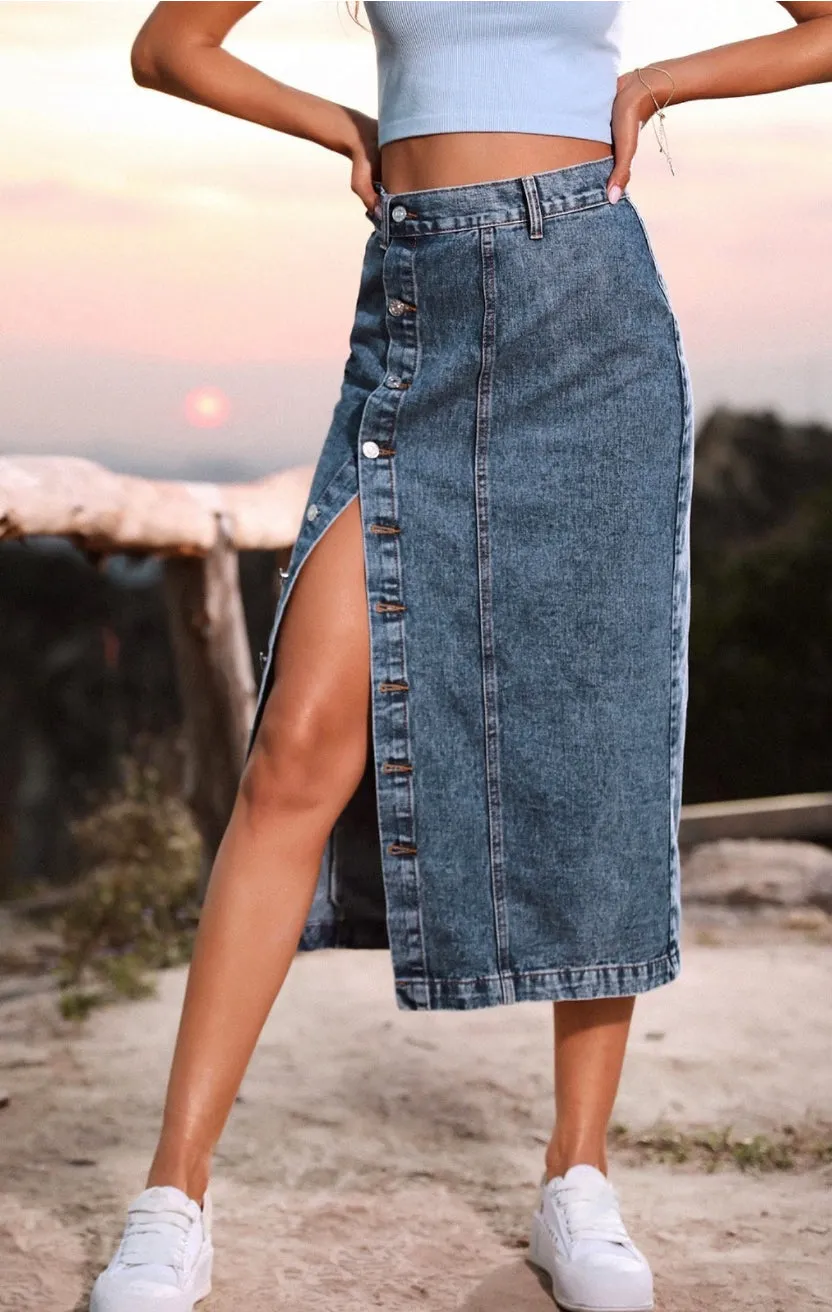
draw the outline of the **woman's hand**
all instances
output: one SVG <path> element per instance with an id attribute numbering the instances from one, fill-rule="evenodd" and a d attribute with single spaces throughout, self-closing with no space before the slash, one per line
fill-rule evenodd
<path id="1" fill-rule="evenodd" d="M 257 6 L 253 3 L 179 3 L 174 0 L 156 5 L 134 40 L 130 58 L 136 83 L 181 97 L 234 116 L 319 144 L 352 160 L 351 188 L 371 211 L 378 200 L 372 181 L 381 174 L 377 121 L 352 108 L 281 83 L 225 50 L 221 44 L 234 25 Z"/>
<path id="2" fill-rule="evenodd" d="M 367 210 L 372 212 L 378 199 L 373 183 L 380 178 L 380 150 L 378 144 L 378 121 L 354 109 L 347 109 L 348 114 L 354 125 L 356 135 L 348 152 L 352 162 L 350 186 L 352 191 L 359 196 Z"/>
<path id="3" fill-rule="evenodd" d="M 650 92 L 651 88 L 660 107 L 664 106 L 671 92 L 671 84 L 666 76 L 652 69 L 641 68 L 641 74 L 648 86 L 644 85 L 635 69 L 624 73 L 617 79 L 617 91 L 613 102 L 611 121 L 613 141 L 614 167 L 607 181 L 607 194 L 612 203 L 617 202 L 630 179 L 632 161 L 635 154 L 641 129 L 657 110 Z"/>
<path id="4" fill-rule="evenodd" d="M 777 0 L 794 20 L 794 28 L 736 41 L 685 56 L 659 60 L 657 66 L 642 66 L 640 72 L 648 86 L 643 85 L 636 70 L 628 71 L 618 78 L 611 119 L 615 163 L 607 182 L 608 197 L 614 204 L 627 184 L 641 129 L 657 110 L 651 92 L 662 109 L 671 97 L 674 106 L 688 101 L 765 94 L 805 85 L 832 82 L 832 4 L 827 0 Z M 662 67 L 670 74 L 674 83 L 661 71 Z"/>

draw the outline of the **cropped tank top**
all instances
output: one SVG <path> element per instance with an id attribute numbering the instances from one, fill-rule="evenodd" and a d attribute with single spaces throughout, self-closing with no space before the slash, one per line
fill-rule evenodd
<path id="1" fill-rule="evenodd" d="M 395 0 L 379 3 L 364 0 L 377 52 L 379 145 L 406 136 L 455 131 L 511 131 L 563 135 L 611 142 L 611 109 L 620 70 L 624 0 L 482 0 Z"/>

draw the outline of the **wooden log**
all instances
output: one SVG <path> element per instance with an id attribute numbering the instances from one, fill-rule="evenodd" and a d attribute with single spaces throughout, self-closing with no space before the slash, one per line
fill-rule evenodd
<path id="1" fill-rule="evenodd" d="M 681 846 L 688 847 L 725 838 L 796 839 L 827 841 L 832 835 L 832 793 L 821 792 L 686 805 L 681 808 L 679 840 Z"/>
<path id="2" fill-rule="evenodd" d="M 113 473 L 94 463 L 78 457 L 0 457 L 0 541 L 36 535 L 66 535 L 88 550 L 205 555 L 214 545 L 218 518 L 226 524 L 229 544 L 236 549 L 277 549 L 292 544 L 298 532 L 312 476 L 312 465 L 293 468 L 248 484 L 222 485 L 194 482 L 157 481 Z"/>
<path id="3" fill-rule="evenodd" d="M 232 810 L 243 765 L 255 704 L 256 690 L 239 585 L 238 556 L 233 547 L 229 527 L 221 518 L 215 532 L 215 545 L 204 558 L 169 557 L 165 562 L 165 594 L 184 715 L 187 756 L 185 793 L 204 841 L 204 884 Z"/>

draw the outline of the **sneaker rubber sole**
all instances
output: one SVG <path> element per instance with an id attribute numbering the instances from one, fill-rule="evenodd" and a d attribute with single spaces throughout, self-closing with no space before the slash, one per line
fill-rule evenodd
<path id="1" fill-rule="evenodd" d="M 557 1296 L 556 1273 L 547 1260 L 547 1255 L 552 1248 L 541 1217 L 535 1212 L 532 1222 L 528 1256 L 531 1263 L 546 1272 L 552 1282 L 553 1296 L 558 1306 L 566 1312 L 654 1312 L 654 1301 L 629 1306 L 576 1303 L 564 1301 Z"/>

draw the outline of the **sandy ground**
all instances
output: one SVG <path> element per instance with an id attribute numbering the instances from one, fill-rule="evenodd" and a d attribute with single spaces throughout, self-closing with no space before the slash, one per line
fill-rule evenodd
<path id="1" fill-rule="evenodd" d="M 547 1286 L 525 1261 L 526 1230 L 551 1117 L 551 1007 L 527 1004 L 475 1013 L 400 1013 L 394 1005 L 387 953 L 341 951 L 299 956 L 270 1019 L 217 1156 L 214 1190 L 218 1255 L 208 1312 L 364 1312 L 372 1308 L 453 1312 L 545 1312 L 553 1307 Z M 10 1097 L 1 1111 L 0 1307 L 8 1312 L 82 1312 L 90 1284 L 121 1228 L 124 1204 L 140 1187 L 154 1138 L 185 975 L 179 969 L 161 976 L 158 998 L 103 1009 L 76 1032 L 55 1021 L 55 1001 L 46 984 L 6 985 L 0 1005 L 0 1084 Z M 800 932 L 724 936 L 700 930 L 687 945 L 682 979 L 640 1000 L 616 1119 L 635 1130 L 660 1122 L 757 1132 L 832 1120 L 832 947 Z M 660 1312 L 797 1312 L 832 1307 L 832 1168 L 753 1175 L 733 1169 L 618 1165 L 612 1169 L 631 1231 L 654 1263 Z"/>

